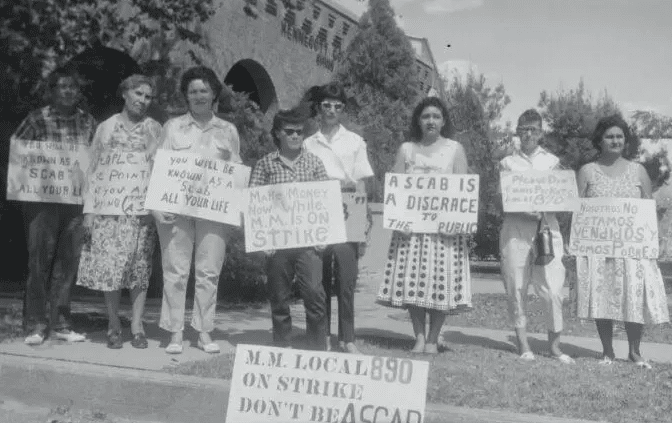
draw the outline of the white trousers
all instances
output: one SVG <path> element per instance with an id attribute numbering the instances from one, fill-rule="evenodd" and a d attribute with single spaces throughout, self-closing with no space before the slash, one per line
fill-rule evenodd
<path id="1" fill-rule="evenodd" d="M 562 290 L 565 278 L 565 269 L 562 263 L 563 251 L 563 243 L 557 220 L 554 215 L 547 215 L 547 221 L 550 227 L 553 241 L 554 259 L 546 265 L 534 265 L 536 258 L 534 244 L 539 222 L 530 217 L 513 214 L 509 214 L 505 216 L 500 234 L 501 272 L 508 298 L 510 319 L 515 328 L 525 328 L 527 323 L 526 308 L 528 289 L 530 282 L 534 285 L 535 291 L 544 303 L 546 311 L 546 325 L 548 330 L 554 332 L 561 332 L 563 328 L 563 316 L 562 309 L 563 297 Z"/>
<path id="2" fill-rule="evenodd" d="M 195 284 L 194 302 L 191 325 L 197 332 L 209 332 L 213 330 L 219 278 L 224 263 L 227 235 L 230 229 L 229 225 L 185 216 L 177 216 L 173 224 L 156 223 L 161 247 L 163 276 L 163 296 L 159 327 L 171 332 L 178 332 L 184 330 L 186 292 L 194 248 Z"/>

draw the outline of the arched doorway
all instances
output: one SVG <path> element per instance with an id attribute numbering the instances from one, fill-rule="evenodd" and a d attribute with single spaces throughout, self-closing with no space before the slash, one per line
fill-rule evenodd
<path id="1" fill-rule="evenodd" d="M 277 97 L 274 85 L 269 75 L 261 64 L 251 59 L 245 59 L 236 63 L 229 71 L 224 79 L 224 83 L 231 86 L 234 92 L 243 92 L 248 93 L 251 100 L 258 104 L 262 112 L 266 113 L 269 109 L 273 109 L 277 107 Z"/>

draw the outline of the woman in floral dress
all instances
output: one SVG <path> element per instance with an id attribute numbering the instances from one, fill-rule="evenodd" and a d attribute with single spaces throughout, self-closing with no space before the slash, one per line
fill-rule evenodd
<path id="1" fill-rule="evenodd" d="M 103 291 L 109 318 L 107 347 L 115 349 L 122 347 L 121 327 L 118 312 L 122 289 L 129 289 L 132 302 L 131 345 L 136 348 L 147 348 L 142 319 L 147 290 L 152 268 L 152 257 L 156 240 L 156 230 L 152 216 L 146 213 L 135 215 L 106 215 L 86 213 L 83 225 L 90 235 L 89 241 L 83 246 L 79 267 L 77 284 L 95 290 Z M 141 75 L 132 75 L 120 84 L 119 90 L 125 102 L 123 110 L 100 124 L 94 138 L 90 166 L 87 173 L 87 180 L 92 186 L 99 160 L 104 153 L 116 153 L 139 152 L 151 157 L 157 146 L 161 131 L 161 125 L 146 114 L 155 92 L 153 80 Z M 89 189 L 85 194 L 85 203 L 94 201 L 93 193 Z M 147 163 L 144 175 L 149 179 L 150 169 Z M 104 187 L 98 182 L 99 189 Z"/>
<path id="2" fill-rule="evenodd" d="M 470 268 L 469 270 L 467 239 L 460 235 L 413 233 L 395 231 L 392 236 L 384 278 L 377 295 L 377 302 L 394 307 L 408 308 L 417 342 L 412 351 L 433 354 L 438 353 L 438 339 L 446 315 L 471 309 Z M 412 142 L 403 143 L 399 150 L 392 173 L 450 173 L 467 174 L 467 161 L 465 151 L 459 142 L 447 138 L 451 128 L 446 107 L 438 98 L 428 97 L 421 101 L 413 112 L 410 131 Z M 425 332 L 427 312 L 430 316 L 429 332 Z"/>
<path id="3" fill-rule="evenodd" d="M 612 342 L 613 332 L 613 321 L 624 321 L 629 347 L 628 358 L 639 367 L 648 369 L 652 366 L 641 356 L 640 347 L 644 323 L 658 324 L 668 322 L 669 317 L 663 279 L 655 259 L 617 258 L 594 256 L 579 256 L 577 260 L 577 285 L 576 296 L 578 317 L 595 320 L 603 348 L 602 364 L 611 364 L 615 358 Z M 596 161 L 586 164 L 580 169 L 577 180 L 581 197 L 651 198 L 651 182 L 643 166 L 624 157 L 630 157 L 638 150 L 633 143 L 627 123 L 618 114 L 600 119 L 593 134 L 593 144 L 600 153 Z"/>

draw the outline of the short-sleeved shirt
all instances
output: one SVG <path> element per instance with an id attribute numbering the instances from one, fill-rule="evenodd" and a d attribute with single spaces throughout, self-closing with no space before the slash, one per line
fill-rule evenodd
<path id="1" fill-rule="evenodd" d="M 361 179 L 375 175 L 369 162 L 366 148 L 366 144 L 360 136 L 340 125 L 330 142 L 320 131 L 307 138 L 304 142 L 305 149 L 314 154 L 321 159 L 328 175 L 330 179 L 336 179 L 344 182 L 356 184 Z"/>
<path id="2" fill-rule="evenodd" d="M 240 155 L 240 143 L 238 131 L 234 125 L 214 115 L 204 126 L 197 122 L 190 113 L 188 113 L 169 120 L 164 124 L 161 144 L 161 148 L 171 150 L 195 153 L 207 156 L 238 163 L 242 162 Z"/>
<path id="3" fill-rule="evenodd" d="M 28 114 L 14 133 L 13 137 L 26 140 L 62 142 L 90 145 L 96 128 L 96 121 L 90 114 L 80 109 L 76 109 L 72 115 L 61 115 L 53 106 L 47 106 L 33 111 Z"/>
<path id="4" fill-rule="evenodd" d="M 500 171 L 512 171 L 516 172 L 530 170 L 552 170 L 558 168 L 560 161 L 557 157 L 539 145 L 536 150 L 529 155 L 525 154 L 522 150 L 517 150 L 512 154 L 504 158 L 500 161 Z"/>
<path id="5" fill-rule="evenodd" d="M 329 179 L 322 161 L 317 157 L 304 149 L 291 165 L 281 157 L 278 151 L 270 153 L 261 158 L 255 165 L 250 178 L 250 187 L 284 183 L 299 182 L 324 181 Z"/>

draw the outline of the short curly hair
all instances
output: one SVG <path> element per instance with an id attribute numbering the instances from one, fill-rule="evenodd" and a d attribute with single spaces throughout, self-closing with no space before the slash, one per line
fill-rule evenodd
<path id="1" fill-rule="evenodd" d="M 622 130 L 625 138 L 625 143 L 623 153 L 623 157 L 627 159 L 632 159 L 637 156 L 639 149 L 639 139 L 633 135 L 627 123 L 620 114 L 615 114 L 604 117 L 599 120 L 593 132 L 591 139 L 594 148 L 599 152 L 601 152 L 601 146 L 603 137 L 607 130 L 613 127 L 617 127 Z"/>
<path id="2" fill-rule="evenodd" d="M 180 85 L 180 91 L 186 99 L 189 85 L 192 81 L 200 79 L 204 81 L 212 89 L 214 96 L 214 101 L 218 100 L 223 88 L 222 84 L 213 70 L 204 66 L 196 66 L 198 67 L 193 67 L 184 72 L 181 78 Z"/>
<path id="3" fill-rule="evenodd" d="M 427 107 L 435 107 L 440 110 L 444 120 L 444 124 L 440 131 L 440 135 L 447 138 L 451 137 L 453 134 L 453 128 L 448 109 L 444 102 L 437 97 L 426 97 L 417 104 L 413 111 L 409 131 L 409 136 L 412 141 L 419 142 L 422 138 L 422 132 L 419 120 L 422 113 Z"/>
<path id="4" fill-rule="evenodd" d="M 309 117 L 298 108 L 288 110 L 281 110 L 277 112 L 274 118 L 271 133 L 273 141 L 276 147 L 280 149 L 280 141 L 276 134 L 277 131 L 282 129 L 285 125 L 304 125 Z"/>
<path id="5" fill-rule="evenodd" d="M 153 79 L 147 76 L 139 74 L 134 74 L 122 80 L 118 87 L 117 94 L 121 97 L 126 91 L 134 89 L 142 85 L 148 85 L 151 89 L 153 95 L 156 91 L 156 87 L 155 83 Z"/>

